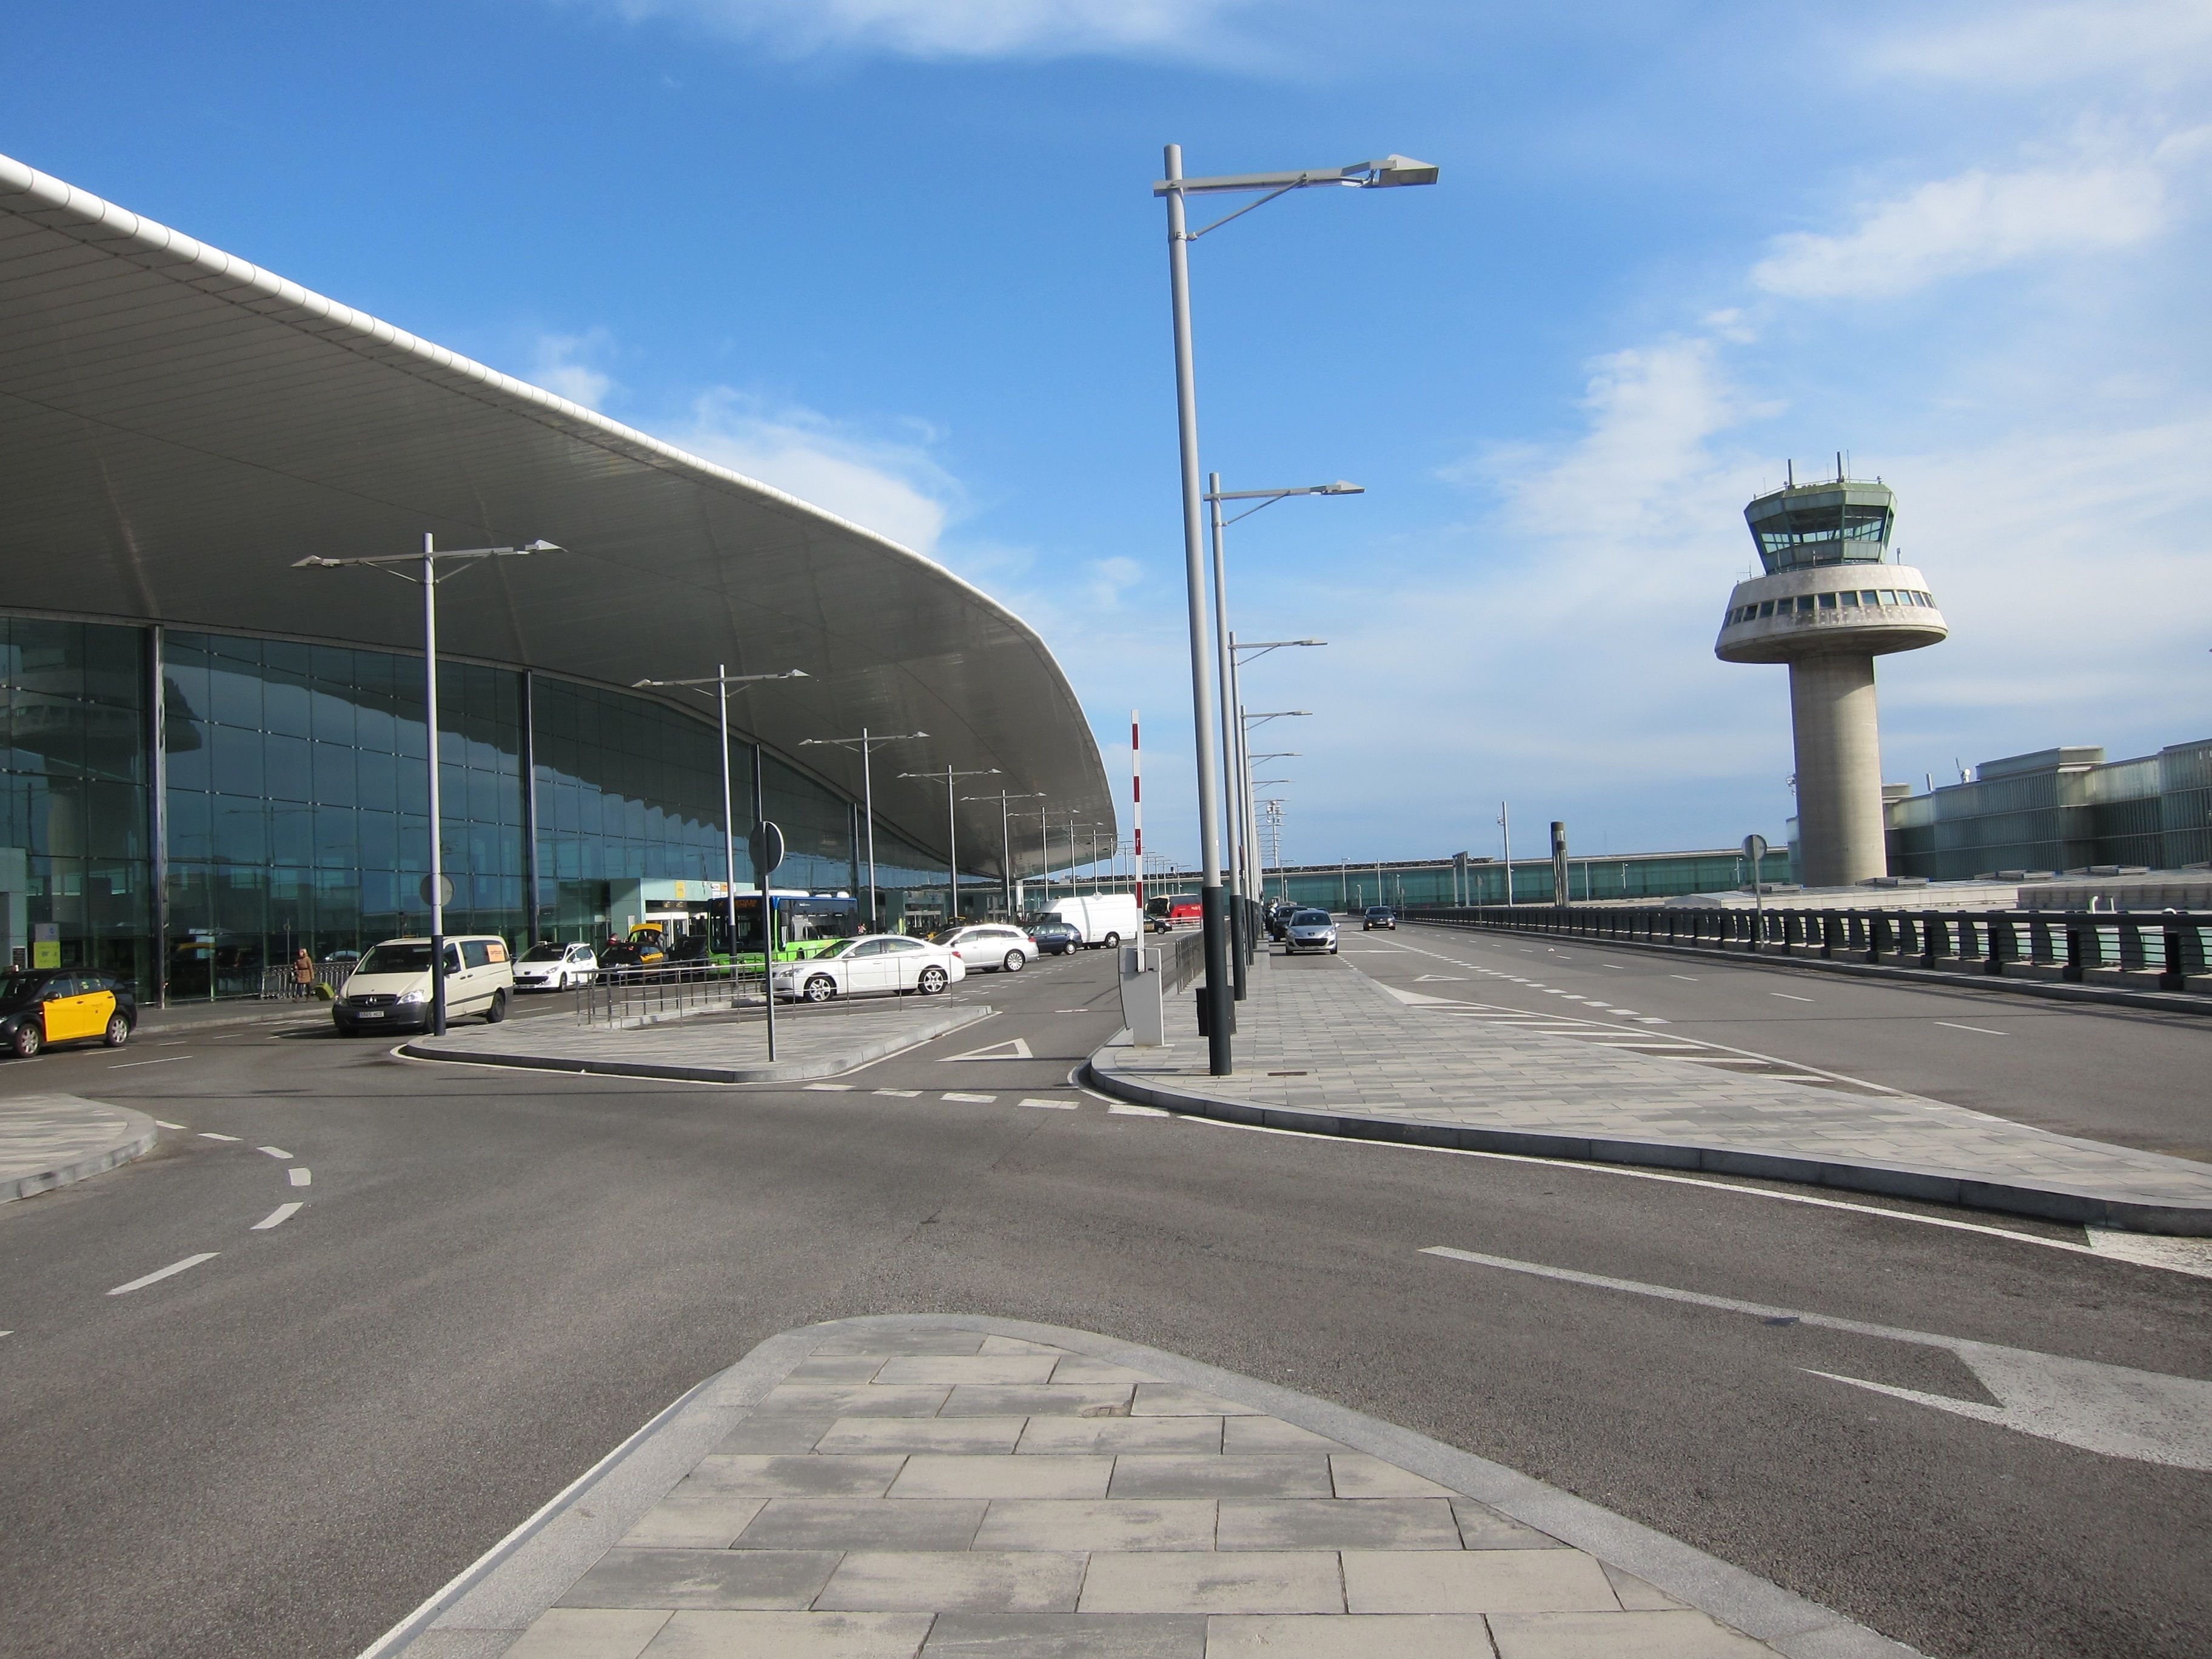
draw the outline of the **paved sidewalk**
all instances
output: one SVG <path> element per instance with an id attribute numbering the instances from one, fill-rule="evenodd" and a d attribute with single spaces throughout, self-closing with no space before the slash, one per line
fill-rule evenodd
<path id="1" fill-rule="evenodd" d="M 59 1094 L 21 1097 L 0 1102 L 0 1203 L 70 1183 L 145 1155 L 154 1146 L 160 1132 L 152 1118 L 130 1109 Z"/>
<path id="2" fill-rule="evenodd" d="M 786 1334 L 694 1393 L 369 1652 L 420 1659 L 1756 1659 L 1777 1654 L 1869 1659 L 1910 1650 L 1675 1541 L 1485 1461 L 1307 1396 L 1088 1334 L 991 1319 L 927 1316 L 852 1320 Z M 1672 1593 L 1632 1570 L 1622 1556 L 1674 1583 Z"/>
<path id="3" fill-rule="evenodd" d="M 556 1016 L 451 1029 L 444 1036 L 414 1036 L 399 1051 L 416 1058 L 567 1072 L 717 1083 L 790 1082 L 831 1077 L 992 1016 L 987 1006 L 947 1006 L 940 1000 L 927 1004 L 779 1010 L 776 1061 L 767 1061 L 763 1022 L 756 1015 L 695 1015 L 684 1020 L 623 1028 L 580 1026 Z"/>
<path id="4" fill-rule="evenodd" d="M 1341 961 L 1289 966 L 1263 957 L 1240 1010 L 1235 1076 L 1212 1079 L 1188 998 L 1170 1001 L 1166 1048 L 1107 1047 L 1092 1058 L 1092 1077 L 1106 1091 L 1152 1105 L 1245 1121 L 1367 1138 L 1718 1171 L 1804 1182 L 2142 1231 L 2212 1236 L 2212 1165 L 2053 1133 L 1943 1103 L 1900 1094 L 1865 1094 L 1738 1075 L 1621 1045 L 1665 1046 L 1668 1040 L 1627 1026 L 1607 1045 L 1544 1033 L 1522 1012 L 1386 988 Z"/>

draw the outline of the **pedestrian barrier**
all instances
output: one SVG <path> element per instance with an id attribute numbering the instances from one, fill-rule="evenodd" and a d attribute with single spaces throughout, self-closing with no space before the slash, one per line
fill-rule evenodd
<path id="1" fill-rule="evenodd" d="M 1407 919 L 1453 926 L 1634 944 L 1870 963 L 1948 971 L 2201 994 L 2212 992 L 2206 963 L 2212 915 L 2194 913 L 1912 910 L 1886 908 L 1698 908 L 1647 906 L 1498 906 L 1412 908 L 1401 913 Z"/>
<path id="2" fill-rule="evenodd" d="M 681 963 L 661 966 L 623 967 L 603 969 L 592 981 L 574 988 L 574 1007 L 577 1024 L 617 1027 L 647 1020 L 678 1018 L 694 1014 L 764 1006 L 764 973 L 756 969 L 739 972 L 725 964 Z"/>

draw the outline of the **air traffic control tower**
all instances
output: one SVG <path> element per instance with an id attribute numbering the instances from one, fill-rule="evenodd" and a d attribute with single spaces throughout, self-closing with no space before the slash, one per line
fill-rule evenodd
<path id="1" fill-rule="evenodd" d="M 1918 570 L 1889 562 L 1895 496 L 1883 483 L 1847 478 L 1840 455 L 1835 479 L 1798 484 L 1753 499 L 1744 511 L 1765 573 L 1736 585 L 1714 650 L 1723 662 L 1789 664 L 1796 761 L 1799 879 L 1808 886 L 1850 885 L 1887 874 L 1874 657 L 1934 645 L 1948 637 L 1947 625 Z"/>

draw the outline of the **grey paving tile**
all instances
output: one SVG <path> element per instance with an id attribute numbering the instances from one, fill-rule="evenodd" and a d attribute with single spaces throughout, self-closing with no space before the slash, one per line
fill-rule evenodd
<path id="1" fill-rule="evenodd" d="M 1044 1384 L 1031 1386 L 954 1385 L 938 1413 L 945 1417 L 1019 1415 L 1103 1416 L 1128 1414 L 1133 1387 L 1107 1384 Z"/>
<path id="2" fill-rule="evenodd" d="M 1047 1344 L 994 1334 L 985 1338 L 978 1352 L 986 1354 L 1036 1354 L 1065 1355 L 1066 1351 Z"/>
<path id="3" fill-rule="evenodd" d="M 1282 1499 L 1225 1498 L 1221 1501 L 1217 1547 L 1223 1550 L 1460 1550 L 1462 1540 L 1448 1501 L 1432 1498 L 1347 1499 L 1326 1498 Z"/>
<path id="4" fill-rule="evenodd" d="M 1322 1553 L 1244 1553 L 1233 1554 L 1195 1552 L 1101 1553 L 1092 1553 L 1079 1611 L 1089 1613 L 1341 1613 L 1344 1603 L 1336 1557 Z"/>
<path id="5" fill-rule="evenodd" d="M 1232 1453 L 1276 1453 L 1305 1451 L 1332 1451 L 1346 1449 L 1328 1438 L 1275 1418 L 1265 1416 L 1235 1416 L 1224 1419 L 1224 1436 L 1221 1449 Z"/>
<path id="6" fill-rule="evenodd" d="M 1224 1419 L 1203 1417 L 1152 1418 L 1038 1416 L 1029 1419 L 1016 1448 L 1018 1454 L 1088 1451 L 1104 1453 L 1137 1451 L 1209 1454 L 1220 1450 Z"/>
<path id="7" fill-rule="evenodd" d="M 787 1383 L 771 1390 L 762 1403 L 762 1411 L 786 1414 L 824 1414 L 833 1417 L 860 1416 L 927 1417 L 938 1414 L 951 1390 L 943 1387 L 891 1387 L 872 1384 L 817 1384 Z"/>
<path id="8" fill-rule="evenodd" d="M 789 1372 L 784 1380 L 792 1382 L 865 1382 L 872 1379 L 880 1367 L 888 1363 L 883 1356 L 872 1354 L 828 1354 L 817 1352 L 808 1357 Z"/>
<path id="9" fill-rule="evenodd" d="M 1340 1451 L 1330 1455 L 1329 1462 L 1335 1495 L 1341 1498 L 1449 1498 L 1456 1495 L 1449 1488 L 1367 1454 Z"/>
<path id="10" fill-rule="evenodd" d="M 797 1413 L 793 1412 L 756 1413 L 734 1426 L 715 1449 L 724 1454 L 802 1453 L 809 1451 L 839 1419 L 829 1412 Z"/>
<path id="11" fill-rule="evenodd" d="M 1497 1613 L 1489 1621 L 1500 1659 L 1586 1659 L 1594 1655 L 1633 1655 L 1635 1659 L 1771 1659 L 1772 1650 L 1694 1611 L 1600 1613 Z"/>
<path id="12" fill-rule="evenodd" d="M 1011 1499 L 994 1499 L 973 1546 L 978 1549 L 1024 1550 L 1204 1550 L 1214 1547 L 1215 1504 L 1207 1499 L 1132 1500 Z"/>
<path id="13" fill-rule="evenodd" d="M 1261 1415 L 1256 1409 L 1193 1389 L 1170 1383 L 1152 1382 L 1137 1385 L 1131 1413 L 1135 1416 Z"/>
<path id="14" fill-rule="evenodd" d="M 830 1335 L 817 1344 L 814 1352 L 824 1354 L 935 1355 L 974 1354 L 979 1352 L 987 1339 L 983 1333 L 953 1329 L 896 1332 L 869 1331 Z"/>
<path id="15" fill-rule="evenodd" d="M 1059 1383 L 1079 1382 L 1121 1383 L 1158 1382 L 1158 1379 L 1145 1372 L 1110 1362 L 1086 1356 L 1068 1354 L 1061 1356 L 1049 1380 Z"/>
<path id="16" fill-rule="evenodd" d="M 702 1460 L 693 1477 L 703 1486 L 715 1486 L 732 1495 L 764 1497 L 882 1497 L 906 1461 L 900 1455 L 853 1455 L 715 1454 Z"/>
<path id="17" fill-rule="evenodd" d="M 886 1360 L 877 1377 L 884 1384 L 1041 1384 L 1052 1381 L 1055 1366 L 1063 1362 L 1053 1355 L 975 1355 L 955 1356 L 902 1356 Z"/>
<path id="18" fill-rule="evenodd" d="M 1353 1613 L 1468 1613 L 1617 1611 L 1619 1604 L 1596 1559 L 1576 1550 L 1382 1553 L 1346 1550 L 1341 1556 L 1347 1607 Z"/>
<path id="19" fill-rule="evenodd" d="M 923 1659 L 1205 1659 L 1207 1621 L 1201 1616 L 1146 1615 L 946 1613 L 937 1620 L 923 1650 Z"/>
<path id="20" fill-rule="evenodd" d="M 1686 1608 L 1686 1604 L 1644 1579 L 1607 1563 L 1601 1562 L 1601 1566 L 1623 1608 L 1631 1611 L 1667 1611 Z"/>
<path id="21" fill-rule="evenodd" d="M 559 1600 L 562 1607 L 611 1608 L 805 1608 L 815 1599 L 840 1561 L 836 1552 L 735 1552 L 722 1550 L 635 1549 L 618 1547 L 610 1551 Z"/>
<path id="22" fill-rule="evenodd" d="M 1330 1615 L 1217 1616 L 1208 1620 L 1207 1659 L 1493 1659 L 1486 1620 L 1479 1615 Z M 1594 1648 L 1583 1650 L 1576 1659 L 1643 1659 L 1636 1650 Z"/>
<path id="23" fill-rule="evenodd" d="M 813 1612 L 678 1612 L 647 1650 L 643 1659 L 915 1659 L 932 1624 L 927 1613 L 817 1613 Z"/>
<path id="24" fill-rule="evenodd" d="M 1327 1456 L 1310 1454 L 1190 1455 L 1137 1453 L 1116 1457 L 1109 1495 L 1118 1498 L 1229 1497 L 1327 1498 L 1333 1495 Z"/>
<path id="25" fill-rule="evenodd" d="M 957 1455 L 919 1454 L 909 1456 L 889 1492 L 893 1498 L 945 1498 L 1097 1499 L 1106 1496 L 1116 1460 L 1109 1456 L 1079 1455 L 1017 1456 L 966 1456 Z"/>
<path id="26" fill-rule="evenodd" d="M 554 1607 L 541 1614 L 506 1651 L 510 1659 L 636 1659 L 671 1617 L 667 1609 L 605 1609 Z"/>
<path id="27" fill-rule="evenodd" d="M 846 1555 L 814 1603 L 820 1609 L 952 1612 L 1074 1613 L 1085 1577 L 1085 1557 L 1080 1553 L 969 1551 L 956 1553 L 857 1552 Z"/>
<path id="28" fill-rule="evenodd" d="M 751 1522 L 769 1499 L 756 1496 L 739 1496 L 712 1482 L 687 1477 L 641 1519 L 620 1541 L 624 1545 L 639 1547 L 683 1547 L 712 1549 L 726 1547 Z"/>
<path id="29" fill-rule="evenodd" d="M 888 1550 L 957 1550 L 968 1548 L 983 1519 L 986 1505 L 982 1499 L 781 1498 L 769 1501 L 734 1540 L 738 1549 Z"/>
<path id="30" fill-rule="evenodd" d="M 1451 1505 L 1460 1527 L 1462 1543 L 1467 1549 L 1563 1548 L 1567 1547 L 1550 1535 L 1511 1519 L 1473 1499 L 1455 1497 Z"/>
<path id="31" fill-rule="evenodd" d="M 837 1419 L 824 1431 L 816 1449 L 825 1453 L 863 1453 L 955 1452 L 983 1455 L 1012 1453 L 1030 1419 L 1018 1416 L 954 1419 L 855 1418 Z"/>

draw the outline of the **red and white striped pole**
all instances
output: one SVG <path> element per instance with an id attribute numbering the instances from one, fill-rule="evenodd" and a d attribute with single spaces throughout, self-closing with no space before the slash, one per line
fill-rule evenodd
<path id="1" fill-rule="evenodd" d="M 1141 919 L 1145 903 L 1142 834 L 1140 747 L 1138 711 L 1132 710 L 1132 769 L 1133 854 L 1135 872 L 1134 890 L 1137 906 Z"/>

